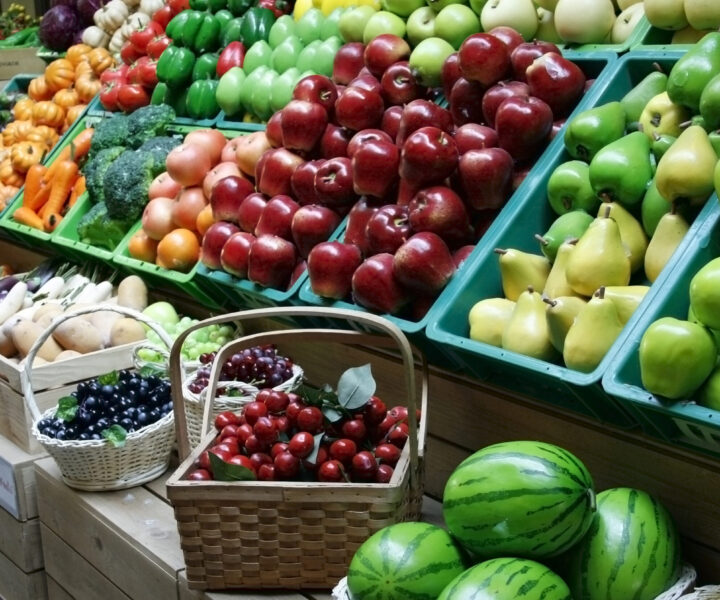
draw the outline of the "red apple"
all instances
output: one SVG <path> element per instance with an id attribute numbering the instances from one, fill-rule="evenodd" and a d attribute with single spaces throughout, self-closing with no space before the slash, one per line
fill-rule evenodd
<path id="1" fill-rule="evenodd" d="M 315 188 L 315 176 L 318 170 L 325 160 L 315 160 L 307 161 L 297 167 L 291 177 L 291 185 L 292 195 L 300 205 L 313 204 L 318 203 L 318 197 Z"/>
<path id="2" fill-rule="evenodd" d="M 340 221 L 340 217 L 336 212 L 325 206 L 315 204 L 300 207 L 295 213 L 292 219 L 291 228 L 292 238 L 301 256 L 307 258 L 312 248 L 318 244 L 327 240 L 336 229 Z"/>
<path id="3" fill-rule="evenodd" d="M 389 134 L 380 129 L 364 129 L 354 134 L 350 140 L 347 147 L 347 157 L 352 159 L 356 151 L 368 142 L 378 142 L 393 143 L 393 141 Z"/>
<path id="4" fill-rule="evenodd" d="M 390 191 L 394 189 L 399 179 L 398 172 L 400 161 L 400 149 L 391 141 L 374 140 L 362 143 L 353 153 L 351 161 L 354 192 L 359 195 L 372 196 L 378 198 L 385 198 Z"/>
<path id="5" fill-rule="evenodd" d="M 398 188 L 397 200 L 396 204 L 403 206 L 408 206 L 411 201 L 414 197 L 422 188 L 422 186 L 416 182 L 406 179 L 401 177 Z"/>
<path id="6" fill-rule="evenodd" d="M 386 69 L 381 78 L 382 96 L 387 105 L 403 105 L 408 103 L 423 96 L 425 89 L 418 82 L 407 61 L 403 61 L 392 64 Z"/>
<path id="7" fill-rule="evenodd" d="M 533 159 L 543 150 L 548 140 L 552 127 L 553 118 L 552 111 L 546 103 L 534 96 L 522 97 L 513 96 L 504 100 L 496 112 L 496 130 L 498 134 L 498 145 L 509 152 L 516 161 L 521 162 Z"/>
<path id="8" fill-rule="evenodd" d="M 254 192 L 254 188 L 251 182 L 242 176 L 231 175 L 216 182 L 212 189 L 210 199 L 214 221 L 225 221 L 238 222 L 238 214 L 239 208 L 245 197 Z"/>
<path id="9" fill-rule="evenodd" d="M 367 91 L 380 94 L 382 90 L 380 81 L 365 68 L 362 68 L 360 72 L 348 85 L 345 89 L 352 88 L 360 88 Z M 343 90 L 338 92 L 340 96 Z"/>
<path id="10" fill-rule="evenodd" d="M 346 157 L 336 157 L 325 161 L 317 170 L 314 181 L 316 193 L 320 203 L 332 206 L 340 206 L 353 204 L 357 197 L 353 189 L 351 160 Z"/>
<path id="11" fill-rule="evenodd" d="M 501 81 L 496 84 L 487 90 L 482 99 L 482 111 L 485 123 L 490 127 L 494 127 L 496 110 L 503 100 L 511 96 L 529 96 L 529 87 L 526 83 L 518 81 Z"/>
<path id="12" fill-rule="evenodd" d="M 561 131 L 565 124 L 567 119 L 563 118 L 553 121 L 552 127 L 549 140 L 552 140 Z"/>
<path id="13" fill-rule="evenodd" d="M 520 44 L 512 51 L 510 56 L 514 80 L 526 81 L 526 70 L 532 63 L 537 58 L 548 52 L 562 53 L 554 43 L 541 40 L 536 40 L 529 42 L 524 42 Z"/>
<path id="14" fill-rule="evenodd" d="M 344 242 L 355 245 L 359 247 L 363 255 L 370 254 L 365 233 L 368 220 L 378 211 L 379 207 L 370 205 L 367 198 L 360 198 L 353 206 L 348 215 L 344 236 Z"/>
<path id="15" fill-rule="evenodd" d="M 488 210 L 477 211 L 473 216 L 473 225 L 475 240 L 480 240 L 490 227 L 500 212 L 501 209 L 494 209 Z"/>
<path id="16" fill-rule="evenodd" d="M 299 279 L 307 270 L 307 264 L 306 260 L 298 259 L 289 279 L 286 290 L 290 290 L 294 286 Z"/>
<path id="17" fill-rule="evenodd" d="M 428 100 L 418 99 L 409 103 L 404 107 L 396 140 L 397 145 L 402 146 L 409 135 L 420 128 L 428 126 L 434 126 L 448 132 L 452 132 L 454 128 L 452 116 L 449 111 Z"/>
<path id="18" fill-rule="evenodd" d="M 388 253 L 381 253 L 366 259 L 355 271 L 352 277 L 352 296 L 356 303 L 370 310 L 393 314 L 398 313 L 409 300 L 408 292 L 397 280 L 393 272 L 393 255 Z"/>
<path id="19" fill-rule="evenodd" d="M 318 243 L 310 252 L 308 258 L 308 275 L 312 292 L 324 298 L 343 299 L 349 296 L 351 291 L 353 274 L 363 261 L 359 247 L 352 244 L 333 241 Z"/>
<path id="20" fill-rule="evenodd" d="M 250 247 L 248 259 L 248 279 L 261 286 L 279 289 L 285 289 L 296 264 L 296 251 L 293 243 L 278 236 L 266 234 L 257 238 Z"/>
<path id="21" fill-rule="evenodd" d="M 237 217 L 237 221 L 243 231 L 251 233 L 254 232 L 261 215 L 267 203 L 268 199 L 265 195 L 257 192 L 253 192 L 245 197 L 238 208 Z"/>
<path id="22" fill-rule="evenodd" d="M 483 84 L 460 77 L 453 86 L 449 99 L 450 110 L 454 123 L 458 126 L 471 122 L 480 123 L 483 121 L 482 103 L 487 88 Z"/>
<path id="23" fill-rule="evenodd" d="M 511 27 L 507 26 L 496 26 L 487 32 L 488 34 L 498 38 L 506 45 L 510 54 L 519 45 L 524 42 L 524 38 L 518 31 Z"/>
<path id="24" fill-rule="evenodd" d="M 329 122 L 320 141 L 320 156 L 326 159 L 343 156 L 347 156 L 347 147 L 352 134 L 349 130 Z"/>
<path id="25" fill-rule="evenodd" d="M 290 179 L 295 169 L 305 161 L 299 156 L 284 148 L 275 148 L 265 152 L 256 166 L 255 178 L 257 190 L 269 196 L 282 195 L 289 195 L 291 191 Z"/>
<path id="26" fill-rule="evenodd" d="M 365 45 L 359 42 L 351 42 L 341 46 L 335 56 L 333 64 L 332 80 L 337 84 L 346 85 L 356 77 L 359 72 L 364 66 L 364 55 Z"/>
<path id="27" fill-rule="evenodd" d="M 219 221 L 211 225 L 207 230 L 202 240 L 201 261 L 207 268 L 214 270 L 222 268 L 221 259 L 221 253 L 224 245 L 229 238 L 235 233 L 240 231 L 238 227 L 226 221 Z"/>
<path id="28" fill-rule="evenodd" d="M 436 127 L 424 127 L 415 131 L 407 138 L 402 147 L 399 170 L 400 176 L 418 185 L 437 183 L 441 182 L 453 173 L 458 163 L 458 153 L 456 145 L 451 135 Z"/>
<path id="29" fill-rule="evenodd" d="M 293 91 L 293 99 L 302 100 L 319 104 L 324 108 L 328 116 L 332 118 L 334 109 L 334 105 L 338 95 L 338 91 L 334 82 L 329 78 L 323 75 L 310 75 L 301 79 L 296 85 Z"/>
<path id="30" fill-rule="evenodd" d="M 380 78 L 389 67 L 394 64 L 408 59 L 411 51 L 409 44 L 401 37 L 389 33 L 379 35 L 371 40 L 365 47 L 364 56 L 365 66 L 375 77 Z"/>
<path id="31" fill-rule="evenodd" d="M 475 248 L 475 244 L 470 244 L 461 247 L 456 250 L 452 254 L 456 269 L 459 269 L 461 266 L 467 259 Z"/>
<path id="32" fill-rule="evenodd" d="M 255 229 L 254 234 L 258 237 L 264 234 L 269 234 L 278 236 L 287 239 L 292 239 L 291 230 L 291 223 L 295 214 L 299 208 L 299 204 L 289 196 L 285 195 L 278 195 L 273 197 L 268 201 L 261 214 Z"/>
<path id="33" fill-rule="evenodd" d="M 441 77 L 444 95 L 447 100 L 449 100 L 451 91 L 454 84 L 461 76 L 459 56 L 458 52 L 454 52 L 446 58 L 443 64 L 441 72 Z"/>
<path id="34" fill-rule="evenodd" d="M 522 183 L 528 175 L 532 167 L 532 164 L 527 164 L 525 165 L 517 165 L 513 171 L 512 176 L 512 187 L 513 191 L 517 189 Z"/>
<path id="35" fill-rule="evenodd" d="M 307 152 L 313 149 L 320 140 L 328 123 L 328 116 L 326 110 L 318 103 L 301 100 L 291 100 L 282 110 L 281 128 L 283 146 L 291 150 Z"/>
<path id="36" fill-rule="evenodd" d="M 414 232 L 430 231 L 441 237 L 450 247 L 468 240 L 471 233 L 469 217 L 463 200 L 450 188 L 443 186 L 434 186 L 420 191 L 413 199 L 408 206 L 410 224 Z"/>
<path id="37" fill-rule="evenodd" d="M 393 253 L 408 239 L 412 232 L 412 228 L 409 221 L 408 206 L 392 205 L 385 205 L 373 213 L 367 221 L 365 232 L 367 250 L 366 254 Z"/>
<path id="38" fill-rule="evenodd" d="M 458 167 L 458 178 L 459 188 L 465 200 L 473 209 L 480 210 L 499 208 L 506 203 L 512 191 L 511 186 L 514 161 L 511 155 L 505 150 L 501 148 L 486 148 L 482 149 L 470 150 L 461 156 Z"/>
<path id="39" fill-rule="evenodd" d="M 354 131 L 378 127 L 381 122 L 385 107 L 380 93 L 357 87 L 348 87 L 339 96 L 335 105 L 335 117 L 338 124 Z"/>
<path id="40" fill-rule="evenodd" d="M 282 110 L 276 112 L 271 116 L 266 125 L 265 135 L 271 147 L 276 148 L 283 146 L 282 139 L 282 130 L 281 126 L 282 118 Z"/>
<path id="41" fill-rule="evenodd" d="M 403 107 L 399 106 L 389 106 L 384 112 L 380 127 L 380 129 L 386 132 L 392 139 L 395 142 L 397 138 L 400 126 L 401 118 L 402 120 Z"/>
<path id="42" fill-rule="evenodd" d="M 250 248 L 256 238 L 251 233 L 243 232 L 239 232 L 232 235 L 225 243 L 221 252 L 221 264 L 224 271 L 243 279 L 247 278 L 248 264 L 248 260 Z"/>
<path id="43" fill-rule="evenodd" d="M 467 123 L 455 129 L 454 138 L 460 155 L 472 149 L 479 149 L 497 146 L 497 134 L 495 130 L 487 126 L 474 123 Z"/>
<path id="44" fill-rule="evenodd" d="M 425 295 L 435 295 L 444 288 L 456 270 L 452 255 L 445 242 L 437 234 L 430 232 L 420 232 L 412 236 L 396 251 L 393 261 L 393 273 L 399 282 L 409 290 Z"/>
<path id="45" fill-rule="evenodd" d="M 510 53 L 507 46 L 498 38 L 486 33 L 477 33 L 466 38 L 459 48 L 460 69 L 463 76 L 467 79 L 478 82 L 488 87 L 505 78 L 509 72 L 511 66 L 510 59 Z"/>
<path id="46" fill-rule="evenodd" d="M 535 60 L 526 70 L 526 76 L 530 90 L 530 94 L 546 102 L 550 107 L 555 119 L 567 116 L 575 106 L 584 93 L 586 78 L 579 66 L 557 53 L 551 52 L 543 55 Z"/>

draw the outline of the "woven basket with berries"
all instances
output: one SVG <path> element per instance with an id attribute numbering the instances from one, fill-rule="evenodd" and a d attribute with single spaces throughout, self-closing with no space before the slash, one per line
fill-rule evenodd
<path id="1" fill-rule="evenodd" d="M 225 345 L 218 353 L 209 375 L 201 441 L 191 452 L 185 425 L 184 396 L 174 383 L 182 380 L 178 360 L 182 334 L 171 349 L 170 370 L 181 464 L 167 482 L 167 492 L 177 520 L 190 588 L 197 589 L 259 588 L 330 589 L 344 576 L 354 552 L 373 532 L 399 521 L 419 518 L 423 485 L 423 462 L 428 386 L 427 366 L 423 355 L 416 354 L 399 328 L 381 317 L 355 311 L 308 307 L 281 307 L 246 311 L 218 318 L 240 320 L 292 317 L 294 321 L 329 317 L 349 323 L 342 329 L 292 329 L 250 334 Z M 292 392 L 263 389 L 238 412 L 226 411 L 212 418 L 210 402 L 216 390 L 223 364 L 232 356 L 268 344 L 276 344 L 279 354 L 290 353 L 305 365 L 305 381 Z M 399 351 L 400 361 L 372 356 L 373 363 L 359 364 L 375 348 Z M 371 328 L 375 333 L 360 332 L 349 324 Z"/>
<path id="2" fill-rule="evenodd" d="M 32 433 L 57 463 L 66 484 L 73 488 L 89 491 L 121 489 L 142 484 L 158 477 L 167 470 L 175 438 L 171 391 L 169 381 L 156 375 L 129 370 L 116 371 L 78 384 L 69 395 L 58 394 L 58 405 L 40 414 L 31 386 L 31 369 L 26 367 L 22 372 L 27 405 L 33 417 Z M 32 346 L 25 360 L 25 365 L 30 365 L 39 349 L 59 324 L 71 319 L 82 319 L 84 315 L 101 311 L 113 311 L 138 320 L 157 332 L 164 343 L 170 346 L 173 342 L 160 325 L 135 310 L 113 305 L 99 305 L 65 313 L 54 320 Z"/>

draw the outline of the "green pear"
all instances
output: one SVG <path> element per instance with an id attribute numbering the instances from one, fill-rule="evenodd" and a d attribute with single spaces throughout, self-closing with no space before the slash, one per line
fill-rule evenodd
<path id="1" fill-rule="evenodd" d="M 588 297 L 593 295 L 596 290 L 603 286 L 616 285 L 628 285 L 631 274 L 631 263 L 622 241 L 619 227 L 615 220 L 609 217 L 607 210 L 604 216 L 596 218 L 576 244 L 575 250 L 570 254 L 566 270 L 567 279 L 574 292 Z"/>
<path id="2" fill-rule="evenodd" d="M 538 28 L 538 21 L 537 12 L 532 0 L 489 0 L 483 7 L 480 17 L 480 21 L 484 31 L 489 31 L 498 26 L 509 26 L 516 30 L 527 41 L 534 39 Z"/>
<path id="3" fill-rule="evenodd" d="M 648 20 L 652 25 L 661 29 L 678 30 L 687 26 L 688 22 L 684 12 L 684 0 L 644 0 L 644 7 L 646 16 Z"/>
<path id="4" fill-rule="evenodd" d="M 554 14 L 550 11 L 538 5 L 537 10 L 538 26 L 536 34 L 536 38 L 542 40 L 555 43 L 556 44 L 563 43 L 555 27 L 554 20 Z"/>
<path id="5" fill-rule="evenodd" d="M 515 307 L 515 302 L 504 298 L 492 298 L 478 301 L 471 309 L 468 316 L 470 331 L 469 335 L 470 339 L 499 347 L 502 347 L 502 335 Z"/>
<path id="6" fill-rule="evenodd" d="M 668 77 L 667 91 L 671 100 L 676 103 L 688 107 L 694 114 L 698 113 L 701 94 L 704 88 L 711 79 L 720 72 L 720 32 L 711 32 L 706 35 L 677 60 Z"/>
<path id="7" fill-rule="evenodd" d="M 701 389 L 697 399 L 698 404 L 707 407 L 716 411 L 720 411 L 720 366 L 717 366 L 707 379 Z"/>
<path id="8" fill-rule="evenodd" d="M 689 306 L 687 320 L 691 322 L 696 323 L 702 324 L 697 318 L 694 313 L 692 306 Z M 719 352 L 720 350 L 720 329 L 710 329 L 711 333 L 715 339 Z"/>
<path id="9" fill-rule="evenodd" d="M 592 372 L 597 368 L 622 331 L 623 325 L 613 302 L 604 297 L 604 288 L 601 287 L 578 314 L 566 335 L 563 350 L 563 359 L 568 368 L 584 372 Z"/>
<path id="10" fill-rule="evenodd" d="M 545 312 L 545 304 L 540 294 L 535 291 L 530 285 L 526 290 L 521 293 L 518 298 L 511 316 L 503 332 L 502 339 L 502 345 L 503 349 L 541 360 L 553 360 L 556 356 L 556 352 L 550 340 L 548 327 Z"/>
<path id="11" fill-rule="evenodd" d="M 628 92 L 625 95 L 620 102 L 626 114 L 627 123 L 637 122 L 644 108 L 651 99 L 666 90 L 667 80 L 667 75 L 658 69 L 648 74 Z"/>
<path id="12" fill-rule="evenodd" d="M 578 160 L 573 160 L 562 163 L 555 168 L 548 179 L 547 188 L 548 200 L 553 210 L 559 215 L 578 210 L 584 210 L 589 213 L 594 212 L 600 204 L 600 200 L 595 193 L 590 183 L 589 166 L 585 162 Z"/>
<path id="13" fill-rule="evenodd" d="M 690 118 L 690 112 L 684 107 L 671 101 L 666 91 L 665 91 L 650 99 L 640 115 L 639 122 L 640 128 L 649 138 L 654 139 L 654 135 L 668 134 L 675 137 L 679 136 L 682 131 L 681 125 Z"/>
<path id="14" fill-rule="evenodd" d="M 627 323 L 649 290 L 649 286 L 639 285 L 631 285 L 629 286 L 611 286 L 605 287 L 605 297 L 613 302 L 618 313 L 621 323 Z"/>
<path id="15" fill-rule="evenodd" d="M 699 30 L 689 26 L 682 29 L 675 31 L 671 39 L 671 44 L 695 44 L 712 30 Z"/>
<path id="16" fill-rule="evenodd" d="M 636 3 L 623 10 L 616 18 L 611 33 L 611 43 L 616 44 L 624 44 L 634 32 L 635 28 L 644 16 L 644 8 L 642 3 Z"/>
<path id="17" fill-rule="evenodd" d="M 570 254 L 574 251 L 576 241 L 575 239 L 562 243 L 557 251 L 557 255 L 553 264 L 542 292 L 544 296 L 552 298 L 563 296 L 571 296 L 576 295 L 570 286 L 567 280 L 566 273 L 567 264 Z"/>
<path id="18" fill-rule="evenodd" d="M 610 35 L 615 19 L 615 10 L 611 0 L 558 0 L 554 13 L 555 27 L 562 40 L 567 43 L 584 44 L 602 43 L 605 38 Z"/>
<path id="19" fill-rule="evenodd" d="M 692 125 L 683 131 L 675 142 L 662 157 L 657 166 L 655 181 L 659 193 L 670 203 L 685 202 L 696 205 L 703 204 L 712 193 L 714 188 L 713 177 L 713 172 L 718 160 L 707 133 L 703 128 L 697 125 Z"/>
<path id="20" fill-rule="evenodd" d="M 590 164 L 589 171 L 590 182 L 596 194 L 604 199 L 618 202 L 627 208 L 633 207 L 641 201 L 654 174 L 654 166 L 651 150 L 651 141 L 644 133 L 637 131 L 629 134 L 605 146 L 595 155 Z"/>
<path id="21" fill-rule="evenodd" d="M 663 198 L 657 190 L 654 179 L 646 192 L 642 201 L 641 208 L 641 218 L 644 230 L 647 235 L 651 237 L 653 235 L 658 223 L 663 215 L 671 211 L 672 205 Z"/>
<path id="22" fill-rule="evenodd" d="M 599 150 L 608 144 L 623 137 L 626 129 L 626 115 L 621 103 L 614 101 L 583 111 L 571 119 L 565 128 L 564 139 L 565 147 L 572 158 L 588 162 L 596 155 Z"/>
<path id="23" fill-rule="evenodd" d="M 653 139 L 651 148 L 656 161 L 659 161 L 676 140 L 676 137 L 668 134 L 659 134 L 654 131 L 652 137 Z"/>
<path id="24" fill-rule="evenodd" d="M 720 330 L 720 257 L 712 260 L 700 269 L 692 278 L 689 290 L 691 307 L 698 321 L 711 329 Z"/>
<path id="25" fill-rule="evenodd" d="M 720 126 L 720 73 L 710 80 L 704 88 L 701 94 L 699 106 L 700 113 L 704 120 L 708 130 L 717 130 Z"/>
<path id="26" fill-rule="evenodd" d="M 651 282 L 655 281 L 682 241 L 689 229 L 689 224 L 682 216 L 671 211 L 661 218 L 647 248 L 644 261 L 644 268 L 647 279 Z"/>
<path id="27" fill-rule="evenodd" d="M 689 25 L 697 29 L 716 29 L 720 28 L 720 3 L 715 0 L 684 0 L 684 9 Z"/>
<path id="28" fill-rule="evenodd" d="M 545 234 L 535 236 L 541 244 L 541 250 L 546 257 L 551 261 L 555 261 L 558 250 L 561 244 L 571 239 L 575 240 L 582 236 L 594 218 L 584 211 L 579 210 L 569 212 L 562 215 L 555 219 Z"/>
<path id="29" fill-rule="evenodd" d="M 587 302 L 586 300 L 577 296 L 562 296 L 553 298 L 544 297 L 543 300 L 547 304 L 546 313 L 546 317 L 550 339 L 553 347 L 562 354 L 566 335 L 580 311 L 584 308 Z"/>
<path id="30" fill-rule="evenodd" d="M 504 296 L 510 300 L 516 301 L 521 293 L 531 286 L 535 289 L 543 290 L 552 265 L 545 256 L 532 254 L 514 249 L 498 249 L 494 250 L 499 256 L 499 262 Z"/>
<path id="31" fill-rule="evenodd" d="M 639 221 L 629 212 L 617 203 L 602 203 L 599 209 L 597 216 L 599 217 L 605 214 L 616 221 L 620 232 L 622 243 L 629 255 L 631 266 L 631 270 L 633 273 L 639 270 L 643 266 L 645 254 L 648 246 L 648 240 L 643 228 Z"/>
<path id="32" fill-rule="evenodd" d="M 713 337 L 707 329 L 701 325 L 669 317 L 663 317 L 652 323 L 642 335 L 639 348 L 639 359 L 642 384 L 648 392 L 674 400 L 687 398 L 699 389 L 714 369 L 717 357 L 717 349 Z"/>

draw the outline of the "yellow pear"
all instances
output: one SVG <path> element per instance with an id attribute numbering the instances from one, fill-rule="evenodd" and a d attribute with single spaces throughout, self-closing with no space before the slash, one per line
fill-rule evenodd
<path id="1" fill-rule="evenodd" d="M 501 347 L 503 331 L 511 316 L 516 303 L 504 298 L 491 298 L 478 301 L 471 309 L 468 316 L 470 328 L 469 337 L 473 340 Z"/>
<path id="2" fill-rule="evenodd" d="M 528 286 L 541 290 L 544 288 L 551 266 L 549 261 L 544 255 L 537 255 L 513 249 L 494 249 L 499 256 L 499 263 L 502 281 L 503 292 L 508 300 L 516 301 L 522 292 L 526 290 Z"/>
<path id="3" fill-rule="evenodd" d="M 551 360 L 556 356 L 556 352 L 550 340 L 548 327 L 545 312 L 545 304 L 540 294 L 530 285 L 518 298 L 509 321 L 504 330 L 502 338 L 502 345 L 504 349 L 542 360 Z"/>
<path id="4" fill-rule="evenodd" d="M 650 282 L 654 282 L 660 274 L 662 270 L 684 238 L 689 229 L 689 225 L 684 218 L 673 211 L 662 216 L 648 246 L 644 262 L 646 276 Z"/>
<path id="5" fill-rule="evenodd" d="M 619 227 L 622 243 L 629 255 L 631 266 L 631 270 L 633 273 L 639 270 L 643 266 L 644 258 L 648 244 L 647 236 L 641 223 L 628 211 L 621 204 L 614 202 L 603 202 L 600 206 L 597 215 L 601 216 L 607 212 L 610 218 L 614 219 Z"/>
<path id="6" fill-rule="evenodd" d="M 604 292 L 605 298 L 610 299 L 616 307 L 620 320 L 623 324 L 627 323 L 649 290 L 649 286 L 639 285 L 633 285 L 629 286 L 606 286 Z"/>
<path id="7" fill-rule="evenodd" d="M 574 251 L 577 240 L 572 240 L 564 241 L 558 248 L 555 260 L 553 264 L 542 292 L 544 296 L 552 298 L 563 296 L 569 296 L 576 295 L 567 281 L 566 272 L 567 264 L 570 254 Z"/>
<path id="8" fill-rule="evenodd" d="M 564 342 L 568 331 L 574 322 L 576 317 L 586 304 L 586 300 L 577 296 L 563 296 L 555 298 L 550 298 L 544 297 L 543 300 L 547 304 L 546 313 L 546 317 L 550 339 L 552 344 L 558 352 L 563 352 Z"/>

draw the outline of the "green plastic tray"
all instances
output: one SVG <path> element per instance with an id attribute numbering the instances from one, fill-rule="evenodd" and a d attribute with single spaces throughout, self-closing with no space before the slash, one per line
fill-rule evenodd
<path id="1" fill-rule="evenodd" d="M 680 51 L 684 52 L 693 47 L 693 44 L 673 44 L 671 41 L 674 31 L 661 29 L 648 24 L 649 26 L 637 44 L 632 46 L 631 50 L 660 52 L 673 51 Z"/>
<path id="2" fill-rule="evenodd" d="M 196 120 L 184 117 L 176 117 L 173 122 L 173 125 L 190 126 L 198 128 L 214 128 L 219 119 L 220 113 L 214 117 L 210 119 Z M 107 117 L 117 113 L 105 110 L 100 102 L 99 95 L 96 95 L 90 103 L 88 107 L 88 114 L 97 117 Z"/>
<path id="3" fill-rule="evenodd" d="M 264 131 L 266 128 L 266 123 L 260 123 L 246 122 L 228 117 L 222 110 L 217 119 L 217 127 L 223 129 L 235 131 L 245 132 Z"/>
<path id="4" fill-rule="evenodd" d="M 647 307 L 631 329 L 620 338 L 621 348 L 608 368 L 602 382 L 606 391 L 623 402 L 636 414 L 645 432 L 667 442 L 720 457 L 720 412 L 698 405 L 693 400 L 672 402 L 659 398 L 645 390 L 641 383 L 638 351 L 641 338 L 650 324 L 661 317 L 671 317 L 686 319 L 689 306 L 689 284 L 696 272 L 711 260 L 720 256 L 720 204 L 715 197 L 708 207 L 705 221 L 681 256 L 675 256 L 670 269 L 666 269 L 657 283 L 662 284 L 647 297 Z"/>
<path id="5" fill-rule="evenodd" d="M 623 43 L 617 44 L 584 44 L 580 45 L 562 44 L 557 45 L 564 51 L 583 52 L 611 51 L 618 54 L 622 54 L 638 46 L 652 27 L 644 15 L 638 22 L 630 35 Z"/>
<path id="6" fill-rule="evenodd" d="M 602 377 L 621 345 L 618 339 L 598 367 L 592 373 L 582 373 L 554 363 L 538 360 L 469 339 L 467 317 L 470 308 L 480 299 L 503 296 L 498 261 L 493 248 L 512 248 L 539 253 L 539 246 L 533 236 L 546 230 L 555 217 L 546 199 L 547 182 L 555 167 L 570 158 L 564 149 L 563 140 L 558 139 L 551 152 L 544 155 L 542 162 L 533 169 L 531 180 L 522 193 L 513 197 L 505 210 L 507 218 L 494 225 L 470 257 L 464 275 L 451 283 L 438 300 L 428 316 L 427 336 L 463 361 L 466 369 L 477 378 L 588 416 L 601 421 L 625 427 L 634 426 L 636 422 L 627 411 L 601 387 Z M 630 53 L 623 56 L 612 68 L 610 76 L 596 82 L 599 92 L 594 96 L 593 106 L 619 99 L 654 68 L 653 63 L 657 62 L 665 68 L 670 68 L 681 54 L 642 54 Z M 700 215 L 694 222 L 681 247 L 686 247 L 703 223 Z M 625 329 L 639 316 L 637 312 Z"/>

